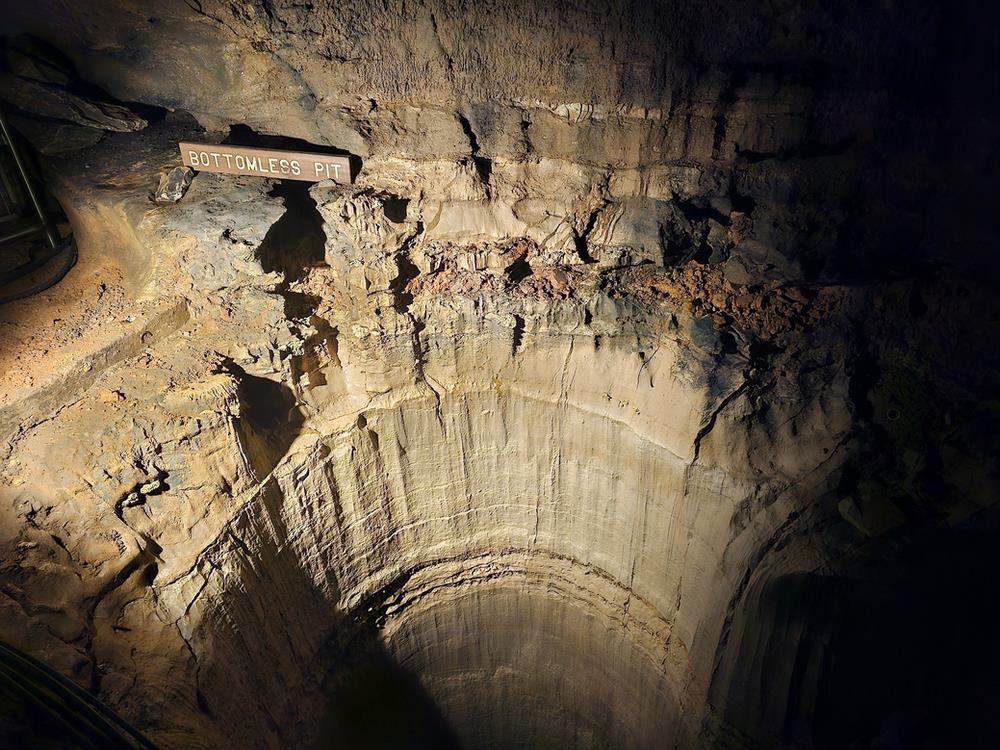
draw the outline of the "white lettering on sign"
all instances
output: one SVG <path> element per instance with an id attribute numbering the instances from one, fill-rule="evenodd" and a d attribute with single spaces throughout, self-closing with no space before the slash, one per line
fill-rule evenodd
<path id="1" fill-rule="evenodd" d="M 326 162 L 315 162 L 314 167 L 316 180 L 333 179 L 341 182 L 340 175 L 341 164 Z"/>
<path id="2" fill-rule="evenodd" d="M 304 153 L 226 145 L 195 144 L 179 143 L 183 164 L 197 170 L 224 173 L 312 181 L 331 179 L 337 182 L 348 184 L 352 182 L 350 164 L 348 157 L 311 153 Z"/>

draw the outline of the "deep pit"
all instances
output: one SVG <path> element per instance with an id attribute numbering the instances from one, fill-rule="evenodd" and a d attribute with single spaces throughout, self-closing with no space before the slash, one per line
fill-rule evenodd
<path id="1" fill-rule="evenodd" d="M 3 32 L 0 101 L 80 258 L 63 280 L 0 313 L 0 747 L 120 747 L 549 750 L 992 748 L 996 743 L 997 497 L 997 303 L 993 195 L 996 114 L 987 3 L 961 10 L 937 5 L 647 2 L 339 3 L 122 1 L 69 5 L 44 1 L 12 10 Z M 290 150 L 349 158 L 352 184 L 181 170 L 180 142 Z"/>

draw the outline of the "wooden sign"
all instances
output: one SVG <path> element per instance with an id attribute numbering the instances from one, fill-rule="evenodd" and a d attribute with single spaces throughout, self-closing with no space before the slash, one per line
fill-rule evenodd
<path id="1" fill-rule="evenodd" d="M 345 157 L 323 154 L 296 152 L 218 144 L 203 144 L 183 142 L 179 144 L 184 165 L 200 171 L 247 175 L 314 182 L 328 179 L 347 184 L 352 183 L 349 159 Z"/>

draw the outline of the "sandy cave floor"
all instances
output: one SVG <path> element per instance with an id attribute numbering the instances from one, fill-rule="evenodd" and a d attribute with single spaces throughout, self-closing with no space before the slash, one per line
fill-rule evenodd
<path id="1" fill-rule="evenodd" d="M 7 404 L 46 381 L 53 374 L 87 353 L 111 342 L 120 335 L 122 325 L 129 323 L 132 307 L 124 287 L 122 270 L 105 259 L 84 252 L 75 266 L 60 283 L 28 299 L 17 300 L 0 307 L 0 405 Z M 51 274 L 51 262 L 16 285 L 10 284 L 10 290 L 44 279 Z"/>

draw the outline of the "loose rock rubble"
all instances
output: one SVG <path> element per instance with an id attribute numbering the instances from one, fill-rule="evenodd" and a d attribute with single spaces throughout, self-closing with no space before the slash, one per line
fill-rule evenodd
<path id="1" fill-rule="evenodd" d="M 186 167 L 175 167 L 167 173 L 161 175 L 158 185 L 153 197 L 154 202 L 164 204 L 176 203 L 184 196 L 194 176 L 193 170 Z"/>

